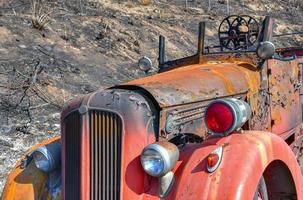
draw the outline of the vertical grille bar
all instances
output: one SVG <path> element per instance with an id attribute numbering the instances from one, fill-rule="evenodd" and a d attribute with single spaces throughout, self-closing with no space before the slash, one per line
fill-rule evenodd
<path id="1" fill-rule="evenodd" d="M 102 184 L 103 183 L 101 188 L 102 192 L 102 199 L 106 200 L 106 188 L 105 190 L 106 184 L 106 166 L 106 162 L 105 158 L 106 152 L 106 148 L 104 143 L 106 140 L 106 126 L 105 113 L 102 113 L 102 132 L 96 134 L 101 134 L 102 136 L 102 140 L 99 142 L 102 147 L 102 158 L 101 156 L 102 161 L 102 165 L 101 165 L 99 170 L 102 171 L 102 176 L 99 178 L 102 180 Z M 96 154 L 98 153 L 96 152 L 95 152 Z"/>
<path id="2" fill-rule="evenodd" d="M 114 130 L 113 139 L 116 141 L 118 141 L 117 134 L 118 130 L 117 129 L 117 116 L 114 116 Z M 113 158 L 113 170 L 116 172 L 117 172 L 117 151 L 114 151 Z M 118 173 L 114 173 L 113 178 L 113 183 L 115 186 L 117 182 L 116 178 L 117 180 L 117 174 Z M 113 148 L 116 149 L 117 149 L 117 143 L 118 142 L 114 143 Z M 117 193 L 114 193 L 113 199 L 117 199 Z"/>
<path id="3" fill-rule="evenodd" d="M 90 190 L 91 196 L 91 200 L 120 200 L 120 186 L 121 162 L 122 128 L 122 121 L 118 115 L 114 113 L 105 111 L 90 111 L 90 141 L 91 147 L 90 151 L 91 157 L 91 171 L 90 169 L 91 177 L 91 186 Z"/>
<path id="4" fill-rule="evenodd" d="M 80 200 L 80 167 L 81 141 L 81 122 L 80 115 L 78 112 L 74 112 L 65 118 L 65 135 L 64 133 L 65 140 L 65 157 L 66 161 L 65 168 L 65 195 L 67 200 Z"/>

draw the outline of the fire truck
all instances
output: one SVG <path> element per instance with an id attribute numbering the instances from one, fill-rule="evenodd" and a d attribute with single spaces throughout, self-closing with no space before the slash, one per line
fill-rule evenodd
<path id="1" fill-rule="evenodd" d="M 206 46 L 204 42 L 205 34 L 205 23 L 201 22 L 199 26 L 198 49 L 195 55 L 175 60 L 167 60 L 165 53 L 165 38 L 161 35 L 159 42 L 158 73 L 92 93 L 78 98 L 68 103 L 63 110 L 61 116 L 61 136 L 44 141 L 31 149 L 23 156 L 9 175 L 2 196 L 3 200 L 61 199 L 68 200 L 154 200 L 158 199 L 177 200 L 270 200 L 303 199 L 302 118 L 303 93 L 302 80 L 303 48 L 292 47 L 277 48 L 273 41 L 273 18 L 266 17 L 260 22 L 249 16 L 232 15 L 225 18 L 220 25 L 218 33 L 219 42 L 218 46 Z M 149 58 L 144 57 L 139 60 L 139 68 L 148 72 L 152 64 Z"/>

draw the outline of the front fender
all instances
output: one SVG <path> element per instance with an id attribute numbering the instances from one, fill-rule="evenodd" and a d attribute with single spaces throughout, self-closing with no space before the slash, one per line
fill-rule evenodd
<path id="1" fill-rule="evenodd" d="M 51 194 L 49 194 L 46 188 L 46 182 L 48 177 L 46 173 L 44 173 L 37 168 L 36 167 L 33 161 L 32 161 L 23 169 L 20 167 L 21 161 L 18 161 L 15 166 L 13 170 L 12 170 L 7 178 L 7 181 L 2 194 L 2 200 L 22 200 L 45 199 L 51 199 Z M 59 136 L 44 141 L 33 147 L 24 154 L 29 155 L 35 150 L 40 147 L 51 143 L 60 140 Z M 60 193 L 57 198 L 60 199 Z"/>
<path id="2" fill-rule="evenodd" d="M 242 134 L 233 134 L 227 137 L 210 139 L 201 144 L 189 145 L 181 151 L 179 166 L 175 168 L 176 181 L 173 190 L 167 199 L 199 199 L 208 200 L 212 199 L 237 200 L 248 200 L 253 199 L 259 180 L 267 166 L 274 160 L 280 160 L 286 164 L 293 178 L 298 196 L 297 199 L 303 199 L 303 178 L 295 157 L 288 145 L 279 137 L 271 133 L 256 131 L 246 131 Z M 220 145 L 224 145 L 223 157 L 219 168 L 213 173 L 206 172 L 206 156 Z"/>

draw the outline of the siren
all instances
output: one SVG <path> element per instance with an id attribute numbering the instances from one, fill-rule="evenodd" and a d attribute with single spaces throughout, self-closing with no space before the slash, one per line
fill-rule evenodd
<path id="1" fill-rule="evenodd" d="M 210 103 L 206 109 L 205 116 L 205 125 L 211 135 L 217 135 L 226 136 L 242 127 L 245 123 L 250 117 L 251 113 L 251 109 L 248 103 L 244 101 L 233 98 L 227 98 L 215 100 Z"/>

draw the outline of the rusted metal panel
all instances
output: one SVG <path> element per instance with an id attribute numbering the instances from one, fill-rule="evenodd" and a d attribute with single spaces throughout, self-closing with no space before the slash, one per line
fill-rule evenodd
<path id="1" fill-rule="evenodd" d="M 255 92 L 251 94 L 250 98 L 248 98 L 248 102 L 249 102 L 252 108 L 252 115 L 250 120 L 249 121 L 249 129 L 252 130 L 256 130 L 271 131 L 271 125 L 270 104 L 270 99 L 268 81 L 268 67 L 266 62 L 260 67 L 259 74 L 259 81 L 260 79 L 259 89 Z"/>
<path id="2" fill-rule="evenodd" d="M 234 97 L 240 97 L 250 103 L 252 110 L 252 117 L 249 123 L 250 129 L 259 130 L 271 130 L 270 111 L 270 101 L 268 89 L 268 72 L 267 65 L 257 66 L 249 63 L 232 60 L 228 62 L 218 61 L 211 61 L 212 54 L 204 64 L 191 65 L 186 67 L 176 69 L 153 76 L 129 82 L 125 86 L 130 86 L 134 85 L 143 88 L 152 94 L 162 109 L 160 112 L 160 128 L 159 132 L 160 140 L 168 140 L 177 135 L 191 133 L 203 138 L 207 136 L 203 120 L 203 108 L 211 101 L 217 98 Z M 245 57 L 252 61 L 254 57 Z"/>
<path id="3" fill-rule="evenodd" d="M 281 134 L 299 125 L 302 121 L 302 117 L 301 102 L 300 102 L 298 85 L 301 80 L 300 80 L 297 60 L 289 61 L 281 61 L 272 59 L 268 60 L 269 78 L 270 97 L 271 113 L 271 120 L 272 132 L 277 134 Z"/>
<path id="4" fill-rule="evenodd" d="M 257 67 L 249 63 L 233 62 L 210 61 L 204 64 L 191 65 L 186 67 L 175 69 L 171 71 L 165 72 L 152 76 L 129 82 L 125 85 L 133 85 L 141 87 L 145 89 L 152 94 L 162 108 L 172 106 L 197 102 L 229 95 L 238 94 L 246 92 L 250 89 L 254 92 L 257 90 L 259 83 Z"/>

